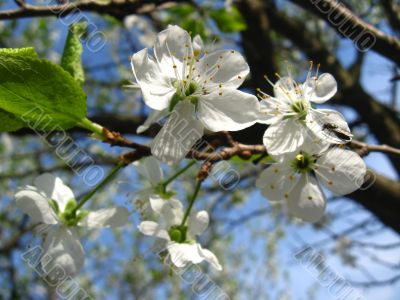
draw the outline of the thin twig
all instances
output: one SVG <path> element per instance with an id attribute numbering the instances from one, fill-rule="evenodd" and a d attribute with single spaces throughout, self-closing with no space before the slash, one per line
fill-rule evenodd
<path id="1" fill-rule="evenodd" d="M 147 14 L 159 9 L 167 8 L 175 5 L 180 2 L 185 2 L 187 1 L 179 0 L 173 1 L 165 0 L 157 1 L 157 3 L 149 3 L 148 1 L 136 0 L 101 2 L 93 0 L 87 1 L 78 1 L 78 2 L 55 5 L 38 6 L 34 5 L 26 4 L 17 9 L 6 10 L 0 11 L 0 20 L 7 20 L 32 17 L 50 17 L 48 16 L 64 17 L 72 13 L 75 13 L 80 11 L 95 12 L 101 14 L 106 14 L 121 18 L 131 14 Z"/>
<path id="2" fill-rule="evenodd" d="M 350 143 L 350 147 L 356 152 L 362 156 L 365 156 L 371 152 L 380 152 L 390 154 L 399 155 L 400 157 L 400 149 L 395 148 L 384 144 L 382 145 L 376 145 L 366 144 L 366 143 L 355 140 L 354 140 Z"/>

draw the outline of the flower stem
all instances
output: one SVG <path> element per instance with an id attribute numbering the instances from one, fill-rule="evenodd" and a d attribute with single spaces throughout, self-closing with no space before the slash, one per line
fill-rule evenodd
<path id="1" fill-rule="evenodd" d="M 73 214 L 75 214 L 91 197 L 97 192 L 105 186 L 108 182 L 112 180 L 115 175 L 124 167 L 124 163 L 120 163 L 115 166 L 103 180 L 91 191 L 83 197 L 81 201 L 75 206 L 71 212 Z"/>
<path id="2" fill-rule="evenodd" d="M 160 184 L 163 188 L 165 190 L 168 185 L 172 182 L 178 177 L 192 167 L 198 161 L 194 160 L 193 160 L 184 167 L 176 172 L 176 173 L 169 178 L 161 182 Z"/>
<path id="3" fill-rule="evenodd" d="M 202 182 L 201 180 L 197 180 L 196 187 L 195 185 L 195 190 L 190 200 L 189 205 L 186 211 L 180 226 L 182 227 L 186 225 L 185 224 L 191 211 L 195 201 L 196 200 L 200 190 Z"/>
<path id="4" fill-rule="evenodd" d="M 97 135 L 98 135 L 101 137 L 103 137 L 103 128 L 102 126 L 98 124 L 93 122 L 87 118 L 83 118 L 77 125 L 78 126 L 86 129 L 90 131 L 91 131 Z"/>

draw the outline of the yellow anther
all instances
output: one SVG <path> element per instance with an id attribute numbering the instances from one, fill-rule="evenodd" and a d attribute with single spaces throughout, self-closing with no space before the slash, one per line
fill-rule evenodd
<path id="1" fill-rule="evenodd" d="M 298 154 L 297 156 L 296 154 L 296 159 L 299 161 L 303 162 L 304 164 L 304 160 L 305 158 L 303 154 Z"/>

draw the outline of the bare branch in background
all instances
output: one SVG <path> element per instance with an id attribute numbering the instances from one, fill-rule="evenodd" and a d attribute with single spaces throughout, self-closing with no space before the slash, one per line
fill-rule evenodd
<path id="1" fill-rule="evenodd" d="M 290 0 L 296 4 L 326 20 L 328 24 L 340 34 L 342 33 L 339 27 L 327 18 L 332 14 L 336 20 L 341 19 L 345 20 L 352 33 L 355 32 L 359 33 L 364 32 L 370 32 L 375 38 L 375 43 L 371 46 L 373 50 L 379 53 L 400 66 L 400 57 L 398 54 L 400 51 L 400 42 L 397 38 L 386 34 L 372 25 L 366 22 L 357 16 L 341 3 L 335 0 L 316 0 L 312 1 L 296 0 Z"/>

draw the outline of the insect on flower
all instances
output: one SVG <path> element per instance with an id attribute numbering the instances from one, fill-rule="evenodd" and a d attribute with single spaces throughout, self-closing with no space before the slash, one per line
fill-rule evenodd
<path id="1" fill-rule="evenodd" d="M 322 129 L 323 133 L 327 135 L 332 138 L 332 135 L 336 136 L 337 138 L 343 142 L 347 143 L 351 141 L 353 136 L 350 132 L 345 129 L 341 128 L 337 125 L 333 123 L 326 123 L 322 125 Z"/>

